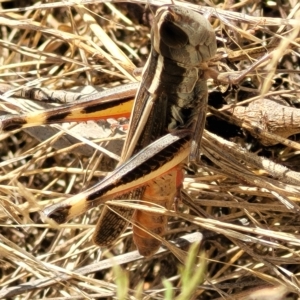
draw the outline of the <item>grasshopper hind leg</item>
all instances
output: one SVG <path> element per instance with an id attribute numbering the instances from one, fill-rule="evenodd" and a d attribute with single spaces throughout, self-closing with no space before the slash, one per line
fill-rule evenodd
<path id="1" fill-rule="evenodd" d="M 108 247 L 112 245 L 117 239 L 126 229 L 130 220 L 132 220 L 134 209 L 119 206 L 109 207 L 106 206 L 102 211 L 99 219 L 96 225 L 95 231 L 93 235 L 93 242 L 97 245 L 101 247 Z M 142 188 L 138 188 L 128 193 L 115 198 L 115 200 L 120 199 L 131 199 L 133 198 L 140 199 L 144 189 Z"/>
<path id="2" fill-rule="evenodd" d="M 134 210 L 122 207 L 114 207 L 113 209 L 105 207 L 101 214 L 96 226 L 95 231 L 92 238 L 94 243 L 99 246 L 107 247 L 113 244 L 120 235 L 124 232 L 128 225 L 128 222 L 132 217 Z"/>
<path id="3" fill-rule="evenodd" d="M 194 134 L 193 135 L 190 153 L 189 157 L 189 161 L 192 162 L 200 163 L 200 146 L 203 133 L 205 125 L 207 109 L 207 102 L 208 94 L 207 90 L 206 81 L 202 80 L 199 80 L 199 82 L 195 91 L 195 98 L 197 99 L 198 105 L 197 109 L 194 110 L 198 113 L 194 116 L 193 130 Z"/>

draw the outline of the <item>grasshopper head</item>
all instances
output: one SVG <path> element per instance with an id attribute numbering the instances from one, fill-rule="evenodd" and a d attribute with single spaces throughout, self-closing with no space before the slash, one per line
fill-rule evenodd
<path id="1" fill-rule="evenodd" d="M 158 10 L 156 14 L 152 31 L 152 36 L 154 43 L 154 50 L 163 56 L 185 65 L 192 66 L 196 66 L 210 59 L 215 53 L 217 48 L 214 30 L 208 20 L 198 13 L 192 10 L 174 6 L 164 6 Z"/>

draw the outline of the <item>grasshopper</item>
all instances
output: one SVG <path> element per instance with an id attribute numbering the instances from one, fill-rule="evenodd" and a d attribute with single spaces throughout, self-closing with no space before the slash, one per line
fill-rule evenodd
<path id="1" fill-rule="evenodd" d="M 121 161 L 117 169 L 95 186 L 58 204 L 45 208 L 44 213 L 48 219 L 60 224 L 110 199 L 122 199 L 141 200 L 150 206 L 155 205 L 170 209 L 175 199 L 180 193 L 183 177 L 183 163 L 189 155 L 190 160 L 196 160 L 199 155 L 198 151 L 205 122 L 207 99 L 207 89 L 205 72 L 206 62 L 214 56 L 217 48 L 214 31 L 208 20 L 199 14 L 189 9 L 169 5 L 163 6 L 157 10 L 151 34 L 151 52 L 144 68 L 141 83 L 135 98 L 129 129 L 121 157 Z M 113 211 L 105 207 L 98 221 L 92 240 L 99 246 L 107 246 L 114 242 L 127 226 L 128 220 L 132 219 L 133 227 L 133 239 L 140 253 L 145 256 L 151 256 L 157 251 L 161 243 L 155 236 L 164 234 L 167 223 L 167 217 L 160 214 L 144 211 L 125 208 L 117 208 Z M 33 122 L 36 124 L 55 123 L 60 120 L 69 121 L 78 113 L 93 114 L 95 110 L 102 109 L 104 113 L 113 106 L 117 105 L 121 107 L 129 105 L 130 91 L 127 97 L 120 98 L 115 95 L 114 103 L 109 96 L 99 104 L 90 105 L 88 110 L 85 101 L 76 105 L 77 111 L 67 106 L 55 111 L 51 111 L 42 115 L 20 116 L 12 123 L 9 117 L 1 120 L 2 130 L 8 130 L 25 127 Z"/>

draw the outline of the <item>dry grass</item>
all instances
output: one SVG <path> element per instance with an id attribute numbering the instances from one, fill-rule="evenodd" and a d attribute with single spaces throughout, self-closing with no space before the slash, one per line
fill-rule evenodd
<path id="1" fill-rule="evenodd" d="M 210 80 L 209 113 L 207 128 L 202 145 L 202 166 L 191 166 L 183 186 L 206 217 L 198 217 L 188 213 L 185 206 L 177 212 L 163 212 L 172 216 L 167 241 L 199 230 L 204 236 L 201 246 L 200 267 L 189 273 L 196 262 L 193 254 L 183 271 L 177 258 L 186 259 L 186 252 L 174 247 L 149 259 L 141 258 L 135 253 L 126 254 L 134 249 L 130 228 L 118 243 L 109 249 L 99 249 L 91 243 L 93 227 L 99 215 L 99 207 L 56 229 L 42 222 L 40 212 L 46 206 L 64 199 L 99 181 L 114 164 L 93 147 L 94 143 L 113 149 L 123 140 L 122 134 L 99 141 L 99 132 L 107 134 L 106 122 L 93 129 L 71 130 L 74 125 L 37 128 L 33 131 L 18 131 L 0 134 L 0 234 L 0 298 L 15 299 L 112 299 L 255 299 L 297 299 L 300 292 L 299 275 L 300 270 L 299 214 L 300 184 L 298 131 L 292 131 L 298 113 L 299 101 L 299 5 L 296 0 L 282 1 L 280 6 L 271 1 L 252 1 L 216 3 L 214 7 L 190 5 L 201 12 L 209 15 L 218 37 L 219 52 L 212 62 L 219 71 L 244 70 L 265 53 L 273 53 L 267 64 L 255 68 L 239 87 L 219 87 Z M 127 3 L 102 3 L 98 1 L 64 1 L 51 3 L 31 1 L 1 1 L 0 80 L 1 91 L 13 89 L 18 92 L 26 87 L 66 90 L 80 86 L 95 85 L 109 87 L 133 81 L 133 69 L 143 66 L 149 53 L 149 33 L 152 15 L 142 1 Z M 1 96 L 0 110 L 11 113 L 27 112 L 41 108 L 40 103 L 12 96 L 12 91 Z M 232 105 L 248 106 L 251 101 L 265 98 L 276 100 L 283 115 L 278 120 L 269 118 L 275 108 L 260 109 L 239 115 L 232 110 Z M 285 105 L 293 108 L 290 118 L 278 125 L 284 119 Z M 123 268 L 117 267 L 107 258 L 112 256 Z M 79 135 L 94 140 L 89 146 Z M 162 1 L 153 1 L 153 5 L 162 5 Z"/>

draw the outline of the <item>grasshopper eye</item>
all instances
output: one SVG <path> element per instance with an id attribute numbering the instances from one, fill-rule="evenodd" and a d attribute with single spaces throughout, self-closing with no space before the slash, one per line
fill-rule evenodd
<path id="1" fill-rule="evenodd" d="M 164 43 L 168 46 L 172 48 L 181 48 L 185 46 L 189 41 L 189 39 L 187 35 L 180 27 L 176 26 L 173 22 L 167 21 L 166 21 L 161 24 L 160 31 L 160 37 L 163 42 Z"/>

